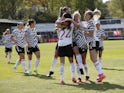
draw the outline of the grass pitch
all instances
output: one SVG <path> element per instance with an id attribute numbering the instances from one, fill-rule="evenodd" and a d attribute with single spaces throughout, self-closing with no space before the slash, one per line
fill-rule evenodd
<path id="1" fill-rule="evenodd" d="M 104 74 L 105 72 L 106 78 L 102 83 L 97 83 L 96 81 L 96 77 L 97 73 L 92 63 L 89 58 L 89 53 L 87 57 L 87 62 L 89 66 L 90 79 L 91 81 L 87 83 L 78 84 L 76 83 L 72 83 L 71 78 L 70 68 L 68 60 L 66 58 L 65 69 L 65 79 L 66 85 L 60 85 L 59 82 L 60 82 L 59 65 L 60 63 L 58 58 L 58 60 L 55 69 L 55 74 L 50 78 L 46 77 L 49 71 L 54 52 L 54 49 L 56 45 L 56 43 L 47 43 L 39 44 L 39 45 L 41 52 L 41 57 L 40 61 L 39 70 L 40 75 L 25 76 L 23 73 L 23 70 L 21 65 L 18 66 L 17 72 L 14 72 L 13 70 L 13 66 L 18 56 L 13 46 L 12 60 L 12 64 L 7 64 L 7 61 L 5 57 L 4 56 L 4 47 L 2 46 L 0 46 L 0 93 L 124 93 L 124 40 L 120 40 L 122 41 L 104 41 L 104 47 L 105 49 L 103 55 L 103 59 L 102 63 L 103 69 Z M 35 59 L 35 56 L 33 56 L 32 65 L 32 72 L 33 70 L 34 63 Z M 82 80 L 84 80 L 84 76 L 82 76 Z M 27 60 L 27 56 L 25 56 L 26 58 L 26 62 Z"/>

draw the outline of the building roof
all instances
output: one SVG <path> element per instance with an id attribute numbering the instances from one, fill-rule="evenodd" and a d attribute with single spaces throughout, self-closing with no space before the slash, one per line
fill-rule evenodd
<path id="1" fill-rule="evenodd" d="M 10 23 L 17 24 L 19 21 L 6 19 L 0 19 L 0 23 Z"/>
<path id="2" fill-rule="evenodd" d="M 55 29 L 55 23 L 38 23 L 37 22 L 36 27 L 39 33 L 40 32 L 53 32 Z"/>

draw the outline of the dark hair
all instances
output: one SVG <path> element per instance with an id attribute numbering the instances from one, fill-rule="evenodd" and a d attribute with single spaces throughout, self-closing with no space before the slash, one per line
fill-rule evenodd
<path id="1" fill-rule="evenodd" d="M 72 18 L 71 14 L 67 13 L 64 13 L 63 16 L 65 18 Z"/>
<path id="2" fill-rule="evenodd" d="M 29 19 L 28 21 L 28 25 L 30 25 L 36 21 L 33 19 Z"/>
<path id="3" fill-rule="evenodd" d="M 3 35 L 6 35 L 9 29 L 10 32 L 10 29 L 8 27 L 3 33 Z"/>
<path id="4" fill-rule="evenodd" d="M 63 13 L 64 13 L 70 8 L 68 7 L 60 7 L 60 17 L 62 17 Z"/>
<path id="5" fill-rule="evenodd" d="M 72 20 L 72 18 L 71 14 L 67 13 L 64 13 L 63 16 L 65 18 L 71 18 Z M 72 21 L 65 21 L 67 24 L 68 28 L 70 28 L 71 22 Z"/>

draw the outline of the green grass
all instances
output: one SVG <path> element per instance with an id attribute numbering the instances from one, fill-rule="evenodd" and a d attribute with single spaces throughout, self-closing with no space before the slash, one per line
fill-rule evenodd
<path id="1" fill-rule="evenodd" d="M 41 52 L 41 58 L 40 62 L 39 71 L 40 75 L 36 76 L 37 75 L 29 76 L 24 76 L 22 66 L 18 66 L 18 72 L 15 73 L 13 70 L 13 66 L 15 62 L 18 57 L 17 52 L 16 54 L 15 50 L 13 46 L 12 61 L 13 64 L 7 64 L 7 61 L 4 56 L 4 47 L 2 46 L 0 46 L 0 93 L 124 93 L 124 42 L 123 40 L 121 41 L 106 41 L 104 42 L 105 46 L 104 48 L 105 48 L 103 55 L 103 63 L 102 61 L 103 70 L 107 77 L 106 78 L 102 83 L 97 83 L 96 81 L 96 77 L 97 73 L 92 63 L 89 59 L 89 53 L 87 57 L 87 62 L 89 66 L 89 70 L 91 82 L 87 83 L 77 84 L 72 83 L 71 78 L 69 62 L 68 62 L 66 58 L 65 71 L 65 79 L 66 85 L 61 85 L 59 84 L 60 80 L 59 67 L 59 59 L 55 69 L 55 73 L 52 78 L 47 78 L 46 75 L 49 71 L 49 69 L 51 64 L 51 60 L 53 56 L 56 43 L 44 43 L 39 45 Z M 35 56 L 33 56 L 33 60 L 32 62 L 33 64 L 35 60 Z M 84 76 L 82 76 L 82 79 L 84 79 Z M 27 61 L 27 56 L 26 59 Z M 32 69 L 33 71 L 33 66 Z"/>

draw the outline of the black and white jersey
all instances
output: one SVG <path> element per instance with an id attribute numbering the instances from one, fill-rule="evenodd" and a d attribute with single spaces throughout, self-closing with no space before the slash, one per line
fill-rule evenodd
<path id="1" fill-rule="evenodd" d="M 87 23 L 87 27 L 85 28 L 88 29 L 84 31 L 89 31 L 94 30 L 95 32 L 95 27 L 96 27 L 93 20 L 89 20 Z M 93 42 L 95 39 L 94 34 L 91 38 L 91 36 L 87 36 L 86 38 L 88 43 L 91 42 Z"/>
<path id="2" fill-rule="evenodd" d="M 102 47 L 103 45 L 103 40 L 105 40 L 101 37 L 102 35 L 105 36 L 105 31 L 103 29 L 95 31 L 98 33 L 96 33 L 100 43 L 99 46 Z"/>
<path id="3" fill-rule="evenodd" d="M 19 46 L 23 48 L 25 44 L 25 29 L 19 30 L 20 29 L 15 29 L 14 31 L 13 29 L 12 36 L 16 39 L 17 43 L 17 46 Z"/>
<path id="4" fill-rule="evenodd" d="M 11 34 L 6 34 L 8 35 L 3 35 L 2 40 L 6 48 L 11 48 L 13 45 L 14 44 L 10 38 L 11 36 Z"/>
<path id="5" fill-rule="evenodd" d="M 73 43 L 74 41 L 79 48 L 80 48 L 86 45 L 87 43 L 86 38 L 83 32 L 83 31 L 76 27 L 74 27 L 73 36 Z M 82 23 L 81 22 L 78 24 L 82 26 Z"/>
<path id="6" fill-rule="evenodd" d="M 26 31 L 27 38 L 29 43 L 31 46 L 31 47 L 35 47 L 38 43 L 37 35 L 37 31 L 36 28 L 27 28 Z"/>

